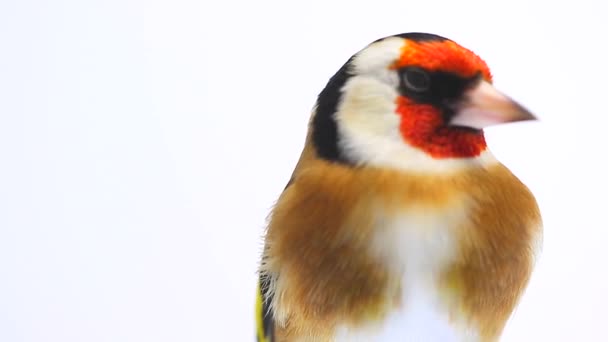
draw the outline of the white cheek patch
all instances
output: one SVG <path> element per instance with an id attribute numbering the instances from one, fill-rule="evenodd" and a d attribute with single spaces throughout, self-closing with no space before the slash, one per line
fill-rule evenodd
<path id="1" fill-rule="evenodd" d="M 400 119 L 396 112 L 396 99 L 399 94 L 393 87 L 382 82 L 372 77 L 366 76 L 355 76 L 350 79 L 343 88 L 343 94 L 342 101 L 337 108 L 336 119 L 347 126 L 354 126 L 366 131 L 370 134 L 381 135 L 385 135 L 392 132 L 399 125 Z"/>
<path id="2" fill-rule="evenodd" d="M 391 146 L 405 145 L 399 131 L 400 119 L 396 112 L 396 105 L 395 101 L 398 95 L 397 91 L 391 86 L 369 76 L 353 76 L 344 87 L 342 99 L 335 114 L 339 136 L 338 143 L 343 153 L 351 160 L 362 163 L 368 163 L 373 159 L 373 155 L 386 150 Z"/>

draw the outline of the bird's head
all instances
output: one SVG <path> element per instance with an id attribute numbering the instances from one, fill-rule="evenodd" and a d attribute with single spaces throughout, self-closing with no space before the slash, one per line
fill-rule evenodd
<path id="1" fill-rule="evenodd" d="M 488 153 L 482 128 L 501 123 L 535 119 L 531 113 L 492 86 L 492 76 L 486 63 L 474 53 L 450 40 L 436 35 L 423 33 L 406 33 L 381 39 L 374 42 L 350 58 L 346 64 L 333 76 L 319 96 L 311 124 L 312 142 L 319 157 L 327 160 L 356 165 L 418 169 L 432 169 L 443 168 L 447 165 L 461 165 L 482 160 Z"/>

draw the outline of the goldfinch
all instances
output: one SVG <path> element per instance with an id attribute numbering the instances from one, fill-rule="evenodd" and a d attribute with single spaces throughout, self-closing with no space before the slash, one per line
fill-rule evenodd
<path id="1" fill-rule="evenodd" d="M 526 186 L 492 155 L 486 144 L 483 129 L 490 125 L 536 119 L 529 111 L 493 87 L 490 69 L 480 57 L 450 39 L 427 33 L 406 33 L 379 39 L 352 56 L 320 92 L 310 120 L 305 146 L 289 182 L 274 207 L 269 218 L 261 264 L 257 311 L 257 341 L 496 341 L 528 283 L 542 235 L 542 221 L 535 198 Z"/>

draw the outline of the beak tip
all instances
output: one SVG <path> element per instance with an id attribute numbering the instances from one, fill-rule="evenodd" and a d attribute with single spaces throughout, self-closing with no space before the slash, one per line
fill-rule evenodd
<path id="1" fill-rule="evenodd" d="M 513 121 L 537 121 L 538 119 L 533 113 L 523 106 L 517 102 L 512 100 L 511 99 L 511 103 L 514 107 L 514 114 Z"/>
<path id="2" fill-rule="evenodd" d="M 466 105 L 459 109 L 455 117 L 452 118 L 452 123 L 456 125 L 471 127 L 481 129 L 490 126 L 512 122 L 529 121 L 535 121 L 539 119 L 529 110 L 516 101 L 496 90 L 493 86 L 486 82 L 481 82 L 474 88 L 468 91 Z"/>

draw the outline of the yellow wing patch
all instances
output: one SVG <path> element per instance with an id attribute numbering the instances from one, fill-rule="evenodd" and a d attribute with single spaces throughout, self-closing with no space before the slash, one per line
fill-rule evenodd
<path id="1" fill-rule="evenodd" d="M 256 318 L 256 322 L 257 342 L 272 342 L 272 334 L 269 330 L 269 325 L 267 320 L 270 318 L 265 313 L 264 296 L 262 290 L 261 284 L 259 282 L 257 288 L 256 301 L 255 314 Z"/>

